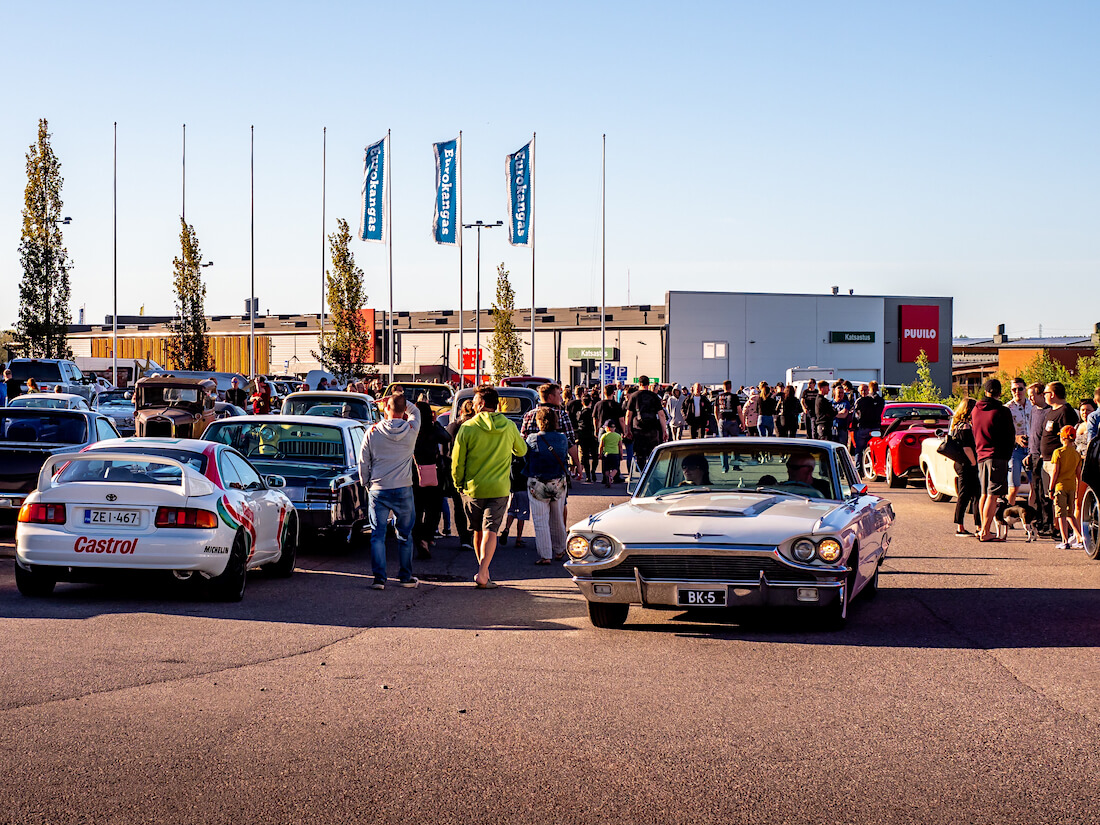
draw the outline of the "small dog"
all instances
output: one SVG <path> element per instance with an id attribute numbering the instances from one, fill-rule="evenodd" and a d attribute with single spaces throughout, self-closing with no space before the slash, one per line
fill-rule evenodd
<path id="1" fill-rule="evenodd" d="M 1038 540 L 1037 517 L 1036 511 L 1025 502 L 1019 501 L 1010 506 L 1006 499 L 1000 497 L 994 517 L 998 538 L 1006 538 L 1009 527 L 1019 523 L 1023 523 L 1025 534 L 1025 542 L 1029 543 Z"/>

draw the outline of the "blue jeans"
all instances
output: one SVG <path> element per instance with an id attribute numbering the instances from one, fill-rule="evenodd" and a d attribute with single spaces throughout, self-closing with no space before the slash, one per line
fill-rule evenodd
<path id="1" fill-rule="evenodd" d="M 1010 486 L 1014 488 L 1021 486 L 1021 481 L 1031 475 L 1029 474 L 1025 475 L 1024 466 L 1024 460 L 1028 452 L 1026 448 L 1016 445 L 1014 448 L 1011 458 L 1010 471 L 1011 475 Z"/>
<path id="2" fill-rule="evenodd" d="M 386 580 L 386 537 L 388 517 L 392 511 L 396 521 L 395 530 L 398 541 L 400 566 L 399 577 L 402 582 L 413 578 L 412 568 L 413 530 L 415 518 L 414 494 L 412 485 L 404 488 L 389 489 L 369 492 L 369 519 L 371 530 L 371 551 L 372 571 L 376 580 Z"/>
<path id="3" fill-rule="evenodd" d="M 774 417 L 772 416 L 761 415 L 758 422 L 758 431 L 760 436 L 765 437 L 769 437 L 774 435 Z"/>

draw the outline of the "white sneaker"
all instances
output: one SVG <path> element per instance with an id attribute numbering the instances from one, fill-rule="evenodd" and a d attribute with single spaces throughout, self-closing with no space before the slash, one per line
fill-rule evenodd
<path id="1" fill-rule="evenodd" d="M 1083 542 L 1075 541 L 1070 545 L 1070 549 L 1080 550 L 1084 550 L 1085 546 Z"/>
<path id="2" fill-rule="evenodd" d="M 1063 550 L 1070 549 L 1070 545 L 1065 542 L 1061 542 L 1055 545 L 1055 549 Z"/>

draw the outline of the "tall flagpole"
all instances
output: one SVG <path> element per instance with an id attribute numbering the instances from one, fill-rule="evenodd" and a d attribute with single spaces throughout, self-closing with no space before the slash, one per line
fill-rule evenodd
<path id="1" fill-rule="evenodd" d="M 323 345 L 326 286 L 325 281 L 325 263 L 326 241 L 325 235 L 326 217 L 326 186 L 327 164 L 327 127 L 323 127 L 323 151 L 322 174 L 322 234 L 321 257 L 321 291 L 320 314 L 320 332 L 318 344 L 319 353 Z"/>
<path id="2" fill-rule="evenodd" d="M 536 135 L 533 131 L 531 147 L 529 170 L 529 187 L 530 199 L 528 216 L 528 230 L 530 234 L 531 260 L 531 316 L 530 375 L 535 376 L 535 370 L 535 237 L 533 220 L 534 216 L 535 180 L 535 143 Z"/>
<path id="3" fill-rule="evenodd" d="M 606 135 L 604 133 L 601 172 L 601 312 L 601 341 L 600 374 L 599 380 L 602 385 L 604 381 L 606 350 Z"/>
<path id="4" fill-rule="evenodd" d="M 118 384 L 118 299 L 117 276 L 118 263 L 117 242 L 117 122 L 114 122 L 114 163 L 113 186 L 113 231 L 114 239 L 113 262 L 113 305 L 112 322 L 113 344 L 112 348 L 113 356 L 112 366 L 113 372 L 112 382 L 116 388 Z"/>
<path id="5" fill-rule="evenodd" d="M 391 130 L 387 129 L 385 156 L 385 173 L 388 179 L 384 182 L 386 189 L 386 201 L 385 206 L 387 218 L 387 242 L 389 261 L 389 312 L 388 316 L 389 326 L 389 383 L 394 383 L 395 339 L 393 316 L 393 273 L 391 200 L 392 196 L 392 151 Z"/>
<path id="6" fill-rule="evenodd" d="M 181 217 L 184 223 L 186 219 L 185 215 L 186 195 L 186 124 L 183 124 L 182 129 L 182 194 Z"/>
<path id="7" fill-rule="evenodd" d="M 456 225 L 457 229 L 460 261 L 459 308 L 459 390 L 464 387 L 463 339 L 464 325 L 463 286 L 463 259 L 462 238 L 463 234 L 462 203 L 462 134 L 461 130 L 458 134 L 458 162 L 457 166 L 458 180 L 458 204 Z"/>
<path id="8" fill-rule="evenodd" d="M 256 373 L 255 316 L 257 310 L 255 297 L 255 257 L 254 190 L 254 124 L 250 129 L 250 246 L 251 264 L 249 312 L 250 318 L 250 377 L 255 378 Z"/>

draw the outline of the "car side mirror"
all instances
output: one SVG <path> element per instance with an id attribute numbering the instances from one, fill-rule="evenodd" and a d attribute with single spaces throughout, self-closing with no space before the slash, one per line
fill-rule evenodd
<path id="1" fill-rule="evenodd" d="M 626 491 L 628 495 L 632 495 L 636 492 L 638 484 L 635 480 L 631 479 L 631 480 L 627 482 Z"/>
<path id="2" fill-rule="evenodd" d="M 268 475 L 265 480 L 269 488 L 274 489 L 286 488 L 286 478 L 280 475 Z"/>
<path id="3" fill-rule="evenodd" d="M 865 496 L 868 492 L 868 485 L 864 484 L 857 484 L 852 487 L 853 492 L 853 496 L 858 497 Z"/>

